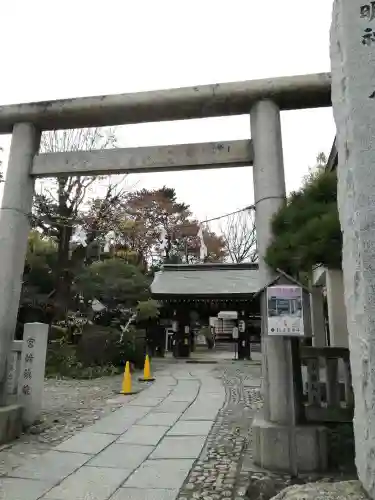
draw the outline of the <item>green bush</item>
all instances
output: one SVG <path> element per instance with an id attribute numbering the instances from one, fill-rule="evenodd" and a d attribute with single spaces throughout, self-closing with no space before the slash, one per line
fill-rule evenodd
<path id="1" fill-rule="evenodd" d="M 46 371 L 46 377 L 61 377 L 81 379 L 88 379 L 117 374 L 123 371 L 124 364 L 128 361 L 137 368 L 142 368 L 144 362 L 145 346 L 144 332 L 132 328 L 121 337 L 121 333 L 117 329 L 95 325 L 89 325 L 85 329 L 77 345 L 66 342 L 66 336 L 58 340 L 49 341 L 47 352 Z"/>
<path id="2" fill-rule="evenodd" d="M 115 328 L 98 325 L 87 325 L 84 329 L 80 340 L 77 346 L 77 355 L 79 360 L 85 367 L 90 366 L 103 366 L 109 364 L 120 367 L 129 361 L 137 367 L 142 367 L 144 360 L 145 344 L 144 333 L 132 327 L 124 334 Z"/>
<path id="3" fill-rule="evenodd" d="M 95 299 L 101 300 L 105 305 L 113 305 L 124 304 L 127 308 L 136 305 L 139 300 L 146 300 L 149 295 L 149 281 L 138 267 L 125 263 L 123 260 L 114 258 L 103 261 L 96 262 L 85 268 L 76 278 L 75 282 L 77 290 L 84 296 L 86 300 Z"/>
<path id="4" fill-rule="evenodd" d="M 137 321 L 142 321 L 146 320 L 155 319 L 160 316 L 160 304 L 156 301 L 152 299 L 147 300 L 138 302 L 136 310 L 137 314 Z"/>
<path id="5" fill-rule="evenodd" d="M 329 268 L 341 269 L 342 237 L 337 207 L 337 179 L 336 172 L 330 172 L 320 169 L 315 174 L 310 176 L 300 190 L 291 194 L 285 204 L 273 218 L 272 227 L 274 238 L 267 250 L 266 261 L 274 269 L 279 268 L 290 274 L 295 276 L 302 272 L 310 272 L 314 265 L 319 264 Z"/>
<path id="6" fill-rule="evenodd" d="M 104 365 L 86 366 L 78 359 L 77 352 L 77 347 L 78 346 L 57 341 L 53 341 L 48 345 L 46 365 L 46 377 L 58 377 L 78 379 L 91 379 L 106 376 L 111 376 L 119 373 L 122 371 L 120 368 L 109 363 Z"/>

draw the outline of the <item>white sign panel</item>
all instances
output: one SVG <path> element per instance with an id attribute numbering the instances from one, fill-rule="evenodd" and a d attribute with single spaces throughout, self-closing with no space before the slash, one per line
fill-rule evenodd
<path id="1" fill-rule="evenodd" d="M 198 345 L 206 345 L 206 337 L 203 335 L 199 334 L 198 336 L 197 334 L 196 343 Z"/>
<path id="2" fill-rule="evenodd" d="M 289 285 L 280 285 L 267 288 L 267 311 L 268 335 L 277 336 L 304 336 L 303 303 L 303 291 L 301 287 Z"/>

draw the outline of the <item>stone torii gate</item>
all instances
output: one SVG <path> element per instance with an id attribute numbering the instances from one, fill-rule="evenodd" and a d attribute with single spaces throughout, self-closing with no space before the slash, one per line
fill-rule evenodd
<path id="1" fill-rule="evenodd" d="M 1 210 L 0 227 L 0 393 L 0 418 L 8 413 L 5 404 L 7 363 L 15 328 L 28 235 L 30 227 L 29 217 L 32 207 L 34 178 L 41 177 L 146 172 L 233 167 L 253 165 L 257 232 L 261 286 L 267 285 L 275 276 L 263 260 L 271 236 L 270 220 L 286 197 L 280 117 L 280 111 L 331 106 L 331 81 L 329 73 L 308 75 L 127 94 L 82 98 L 14 105 L 0 107 L 0 134 L 13 133 Z M 252 140 L 154 147 L 38 154 L 42 130 L 104 126 L 235 115 L 250 114 Z M 264 415 L 254 423 L 256 447 L 255 456 L 257 462 L 266 467 L 278 467 L 291 470 L 309 470 L 319 467 L 319 429 L 311 427 L 299 427 L 295 419 L 294 392 L 290 385 L 290 339 L 269 337 L 263 334 Z"/>

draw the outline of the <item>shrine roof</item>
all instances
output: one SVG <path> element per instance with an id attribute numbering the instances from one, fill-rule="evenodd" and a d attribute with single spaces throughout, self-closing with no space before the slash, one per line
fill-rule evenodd
<path id="1" fill-rule="evenodd" d="M 208 264 L 180 265 L 164 265 L 162 270 L 156 273 L 151 286 L 151 293 L 155 296 L 179 296 L 177 295 L 190 296 L 237 296 L 252 295 L 258 292 L 261 288 L 258 268 L 258 264 Z"/>

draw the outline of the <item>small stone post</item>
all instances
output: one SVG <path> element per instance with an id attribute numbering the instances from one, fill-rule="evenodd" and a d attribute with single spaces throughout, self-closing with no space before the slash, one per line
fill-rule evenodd
<path id="1" fill-rule="evenodd" d="M 337 347 L 348 348 L 348 331 L 344 297 L 343 274 L 341 270 L 333 270 L 327 269 L 326 274 L 327 303 L 328 307 L 329 330 L 331 347 Z"/>
<path id="2" fill-rule="evenodd" d="M 372 499 L 375 499 L 375 378 L 374 374 L 375 358 L 375 87 L 375 6 L 373 1 L 359 0 L 336 0 L 334 6 L 331 33 L 332 98 L 334 116 L 337 128 L 338 163 L 338 206 L 343 238 L 343 257 L 344 291 L 349 340 L 352 381 L 355 399 L 354 429 L 356 453 L 356 464 L 359 478 Z"/>
<path id="3" fill-rule="evenodd" d="M 7 392 L 10 397 L 17 395 L 18 387 L 18 383 L 20 372 L 20 363 L 22 354 L 23 342 L 22 340 L 14 340 L 12 344 L 12 348 L 8 362 L 8 387 Z"/>
<path id="4" fill-rule="evenodd" d="M 325 322 L 324 313 L 324 300 L 323 296 L 322 287 L 312 286 L 311 289 L 310 304 L 311 302 L 311 320 L 313 335 L 313 347 L 326 347 L 327 345 Z"/>
<path id="5" fill-rule="evenodd" d="M 24 424 L 31 425 L 39 417 L 42 407 L 47 346 L 49 325 L 41 323 L 28 323 L 24 325 L 23 345 L 21 361 L 20 375 L 18 385 L 18 391 L 19 403 L 24 407 L 23 416 Z"/>
<path id="6" fill-rule="evenodd" d="M 38 150 L 40 142 L 40 134 L 31 123 L 21 123 L 14 126 L 11 144 L 10 153 L 1 206 L 0 227 L 0 359 L 0 407 L 6 405 L 7 395 L 7 378 L 8 372 L 7 365 L 11 350 L 11 346 L 14 336 L 18 310 L 27 245 L 27 240 L 30 228 L 30 215 L 32 204 L 34 182 L 29 174 L 34 156 Z"/>

